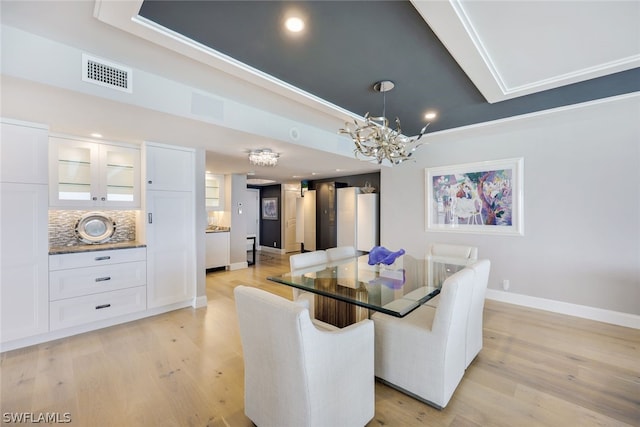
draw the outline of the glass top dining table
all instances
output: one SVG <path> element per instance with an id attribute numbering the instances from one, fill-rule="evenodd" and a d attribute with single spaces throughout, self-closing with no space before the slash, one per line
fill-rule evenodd
<path id="1" fill-rule="evenodd" d="M 470 260 L 457 258 L 417 259 L 406 254 L 396 259 L 392 265 L 368 265 L 368 254 L 313 266 L 277 276 L 269 276 L 268 280 L 372 310 L 398 317 L 403 317 L 438 294 L 445 279 L 463 268 Z"/>

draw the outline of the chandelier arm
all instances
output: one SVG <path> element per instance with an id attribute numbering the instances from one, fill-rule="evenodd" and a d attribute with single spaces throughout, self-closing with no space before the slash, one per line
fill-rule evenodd
<path id="1" fill-rule="evenodd" d="M 345 123 L 345 128 L 339 129 L 339 133 L 349 135 L 355 145 L 354 152 L 355 157 L 360 160 L 375 161 L 380 164 L 387 160 L 394 165 L 398 165 L 409 159 L 413 154 L 424 142 L 417 143 L 425 133 L 430 122 L 423 127 L 417 136 L 411 138 L 403 135 L 400 119 L 395 117 L 395 129 L 389 128 L 389 121 L 386 117 L 386 92 L 394 87 L 393 82 L 389 81 L 384 81 L 374 84 L 374 90 L 383 93 L 383 115 L 375 117 L 368 112 L 363 116 L 364 122 L 361 126 L 357 120 L 353 119 L 353 128 L 349 122 Z"/>

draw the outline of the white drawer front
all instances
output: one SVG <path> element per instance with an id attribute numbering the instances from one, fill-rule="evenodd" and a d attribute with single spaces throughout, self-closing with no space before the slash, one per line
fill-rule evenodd
<path id="1" fill-rule="evenodd" d="M 49 255 L 49 270 L 55 270 L 105 265 L 121 263 L 125 262 L 142 261 L 146 260 L 146 248 L 136 248 L 112 250 L 84 252 L 65 254 Z"/>
<path id="2" fill-rule="evenodd" d="M 146 308 L 146 286 L 125 289 L 74 298 L 55 301 L 50 303 L 50 329 L 55 330 L 106 319 L 127 314 L 145 310 Z"/>
<path id="3" fill-rule="evenodd" d="M 133 287 L 141 286 L 146 284 L 146 262 L 142 261 L 127 263 L 94 267 L 79 268 L 67 270 L 58 270 L 49 272 L 49 286 L 50 288 L 49 297 L 51 301 L 68 298 Z"/>

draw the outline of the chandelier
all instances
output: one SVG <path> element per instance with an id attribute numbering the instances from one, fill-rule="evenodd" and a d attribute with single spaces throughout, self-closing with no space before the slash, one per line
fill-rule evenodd
<path id="1" fill-rule="evenodd" d="M 417 136 L 410 138 L 402 134 L 400 120 L 396 117 L 396 129 L 390 129 L 388 120 L 385 116 L 386 112 L 386 93 L 395 87 L 392 81 L 385 80 L 374 84 L 373 89 L 383 94 L 383 115 L 379 117 L 371 117 L 369 112 L 364 115 L 365 122 L 361 127 L 355 119 L 353 124 L 349 122 L 345 123 L 345 128 L 340 129 L 338 133 L 350 135 L 355 145 L 354 151 L 356 158 L 363 157 L 367 160 L 375 160 L 380 165 L 385 159 L 395 166 L 409 159 L 413 153 L 422 143 L 415 143 L 422 137 L 430 123 L 424 126 Z M 432 120 L 436 114 L 432 113 L 424 117 Z"/>
<path id="2" fill-rule="evenodd" d="M 279 157 L 279 153 L 276 153 L 269 149 L 250 150 L 248 157 L 249 157 L 249 161 L 252 165 L 263 166 L 269 166 L 271 167 L 276 166 Z"/>

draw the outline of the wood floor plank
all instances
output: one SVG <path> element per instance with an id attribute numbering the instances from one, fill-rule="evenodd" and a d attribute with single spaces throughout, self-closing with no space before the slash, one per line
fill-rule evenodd
<path id="1" fill-rule="evenodd" d="M 206 275 L 208 307 L 196 310 L 188 308 L 27 348 L 0 354 L 0 407 L 3 412 L 70 412 L 73 426 L 179 426 L 248 427 L 253 425 L 244 414 L 244 368 L 233 291 L 240 284 L 258 287 L 291 300 L 291 288 L 265 280 L 267 276 L 283 273 L 289 269 L 288 255 L 259 254 L 255 267 L 232 271 L 214 271 Z M 440 411 L 380 383 L 375 383 L 376 403 L 375 417 L 367 426 L 505 427 L 568 426 L 640 426 L 640 331 L 488 300 L 484 307 L 484 348 L 470 366 L 446 409 Z"/>

